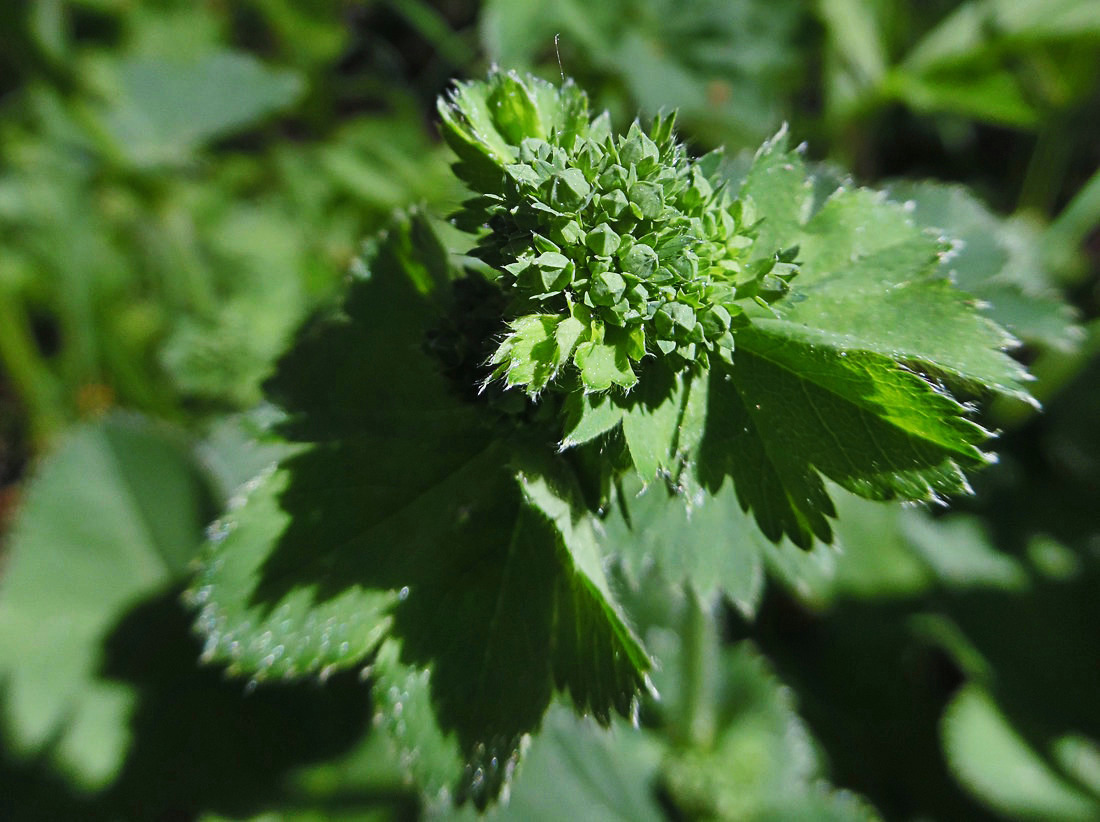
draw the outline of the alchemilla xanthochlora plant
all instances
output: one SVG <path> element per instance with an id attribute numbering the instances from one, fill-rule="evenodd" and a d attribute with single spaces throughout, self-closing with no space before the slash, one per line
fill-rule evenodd
<path id="1" fill-rule="evenodd" d="M 248 485 L 215 527 L 192 591 L 207 658 L 253 679 L 315 676 L 358 666 L 372 679 L 377 724 L 425 791 L 486 805 L 508 784 L 526 736 L 537 730 L 555 691 L 601 721 L 636 712 L 652 662 L 604 575 L 610 561 L 635 558 L 630 511 L 643 487 L 650 517 L 679 516 L 737 494 L 728 516 L 755 522 L 756 535 L 805 547 L 831 539 L 834 510 L 825 480 L 865 498 L 929 501 L 968 490 L 964 471 L 989 461 L 968 400 L 993 392 L 1024 397 L 1025 371 L 1003 351 L 1012 342 L 947 277 L 948 241 L 914 227 L 904 208 L 865 188 L 817 186 L 783 132 L 762 147 L 741 176 L 716 153 L 696 159 L 675 139 L 669 115 L 616 136 L 578 88 L 497 72 L 483 82 L 461 84 L 440 106 L 443 135 L 459 157 L 453 170 L 473 192 L 453 220 L 470 236 L 466 248 L 446 250 L 427 216 L 403 215 L 366 246 L 341 303 L 306 326 L 267 384 L 268 397 L 282 412 L 271 436 L 284 444 L 284 458 Z M 677 539 L 647 540 L 650 564 L 672 568 L 699 592 L 713 588 L 705 567 L 679 561 Z"/>

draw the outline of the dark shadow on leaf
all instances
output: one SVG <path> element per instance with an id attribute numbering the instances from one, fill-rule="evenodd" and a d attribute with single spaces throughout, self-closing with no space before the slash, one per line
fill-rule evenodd
<path id="1" fill-rule="evenodd" d="M 580 587 L 557 526 L 524 499 L 512 460 L 516 442 L 493 425 L 496 418 L 452 391 L 426 340 L 438 317 L 431 300 L 412 285 L 399 226 L 374 254 L 370 275 L 351 282 L 343 315 L 313 324 L 280 364 L 268 390 L 290 415 L 282 433 L 306 448 L 283 462 L 277 475 L 284 484 L 276 502 L 288 523 L 266 554 L 248 600 L 267 619 L 287 596 L 304 588 L 319 605 L 342 595 L 393 596 L 393 604 L 378 617 L 379 636 L 398 641 L 402 664 L 431 671 L 431 693 L 439 728 L 455 735 L 472 770 L 457 787 L 482 805 L 499 791 L 521 737 L 537 728 L 550 700 L 555 677 L 580 690 L 582 706 L 591 698 L 586 684 L 554 661 L 563 634 L 598 617 L 603 628 L 580 644 L 613 667 L 623 665 L 608 615 L 592 610 L 593 590 Z M 616 685 L 591 697 L 597 711 L 610 701 L 619 707 L 620 677 L 607 679 Z M 604 683 L 602 667 L 589 674 Z M 477 777 L 480 761 L 488 770 Z"/>
<path id="2" fill-rule="evenodd" d="M 493 446 L 474 454 L 424 437 L 413 441 L 367 441 L 320 445 L 286 463 L 291 479 L 279 503 L 292 519 L 265 564 L 252 600 L 269 610 L 296 587 L 311 587 L 318 602 L 354 589 L 371 592 L 402 592 L 392 608 L 388 635 L 400 642 L 402 663 L 432 670 L 432 696 L 441 729 L 455 732 L 467 757 L 506 762 L 522 735 L 537 728 L 550 699 L 552 635 L 557 587 L 564 584 L 558 533 L 550 522 L 522 502 L 514 471 L 502 460 L 502 449 Z M 377 483 L 368 475 L 379 471 Z"/>
<path id="3" fill-rule="evenodd" d="M 843 601 L 826 614 L 811 613 L 783 593 L 772 590 L 753 625 L 745 624 L 731 611 L 738 635 L 752 637 L 769 654 L 785 681 L 798 692 L 801 711 L 832 762 L 834 782 L 870 797 L 887 818 L 992 818 L 962 791 L 945 764 L 939 723 L 950 698 L 967 676 L 956 658 L 913 618 L 931 615 L 950 622 L 970 642 L 994 674 L 988 687 L 1008 722 L 1053 773 L 1088 793 L 1050 754 L 1054 740 L 1071 733 L 1100 739 L 1100 703 L 1095 699 L 1100 643 L 1094 627 L 1100 620 L 1100 604 L 1095 595 L 1100 575 L 1095 562 L 1071 582 L 1034 579 L 1032 587 L 1019 592 L 987 589 L 939 593 L 932 598 L 883 603 Z"/>
<path id="4" fill-rule="evenodd" d="M 51 767 L 45 756 L 40 755 L 29 760 L 13 755 L 5 744 L 4 736 L 0 733 L 0 819 L 16 820 L 96 819 L 103 815 L 95 812 L 91 798 L 77 794 L 70 783 Z"/>
<path id="5" fill-rule="evenodd" d="M 315 681 L 292 684 L 270 683 L 253 691 L 238 680 L 227 680 L 221 671 L 197 666 L 201 643 L 193 636 L 188 615 L 174 591 L 138 605 L 123 618 L 107 640 L 102 675 L 135 688 L 138 700 L 131 721 L 133 740 L 121 772 L 108 791 L 95 801 L 96 817 L 122 819 L 191 819 L 207 811 L 246 817 L 285 801 L 281 781 L 295 768 L 327 760 L 349 751 L 369 733 L 371 710 L 369 691 L 353 672 L 334 676 L 323 687 Z M 366 805 L 410 818 L 418 804 L 414 795 L 390 790 L 365 800 Z"/>

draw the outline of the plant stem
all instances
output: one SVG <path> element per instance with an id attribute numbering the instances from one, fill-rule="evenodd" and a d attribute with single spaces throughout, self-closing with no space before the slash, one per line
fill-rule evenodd
<path id="1" fill-rule="evenodd" d="M 704 611 L 693 589 L 687 585 L 681 633 L 681 722 L 686 744 L 691 747 L 710 747 L 714 733 L 714 681 L 713 660 L 709 658 L 708 652 L 715 648 L 714 629 L 710 615 Z"/>
<path id="2" fill-rule="evenodd" d="M 31 438 L 36 450 L 42 448 L 53 433 L 63 427 L 65 415 L 59 400 L 59 388 L 36 349 L 29 323 L 12 294 L 2 294 L 0 298 L 0 364 L 25 408 L 29 417 Z"/>
<path id="3" fill-rule="evenodd" d="M 1017 211 L 1032 209 L 1048 215 L 1064 179 L 1069 157 L 1069 147 L 1064 136 L 1067 130 L 1065 122 L 1054 122 L 1048 124 L 1040 131 L 1026 171 L 1017 204 Z"/>
<path id="4" fill-rule="evenodd" d="M 1050 225 L 1045 238 L 1045 242 L 1049 248 L 1053 243 L 1057 243 L 1060 247 L 1076 249 L 1090 232 L 1100 227 L 1100 170 L 1098 170 Z"/>

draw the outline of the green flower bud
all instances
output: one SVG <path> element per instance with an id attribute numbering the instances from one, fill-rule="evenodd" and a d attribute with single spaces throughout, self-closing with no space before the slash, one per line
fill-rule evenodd
<path id="1" fill-rule="evenodd" d="M 601 256 L 610 256 L 616 252 L 620 243 L 620 236 L 605 222 L 588 232 L 586 239 L 586 246 L 595 254 Z"/>
<path id="2" fill-rule="evenodd" d="M 636 121 L 624 136 L 612 137 L 607 116 L 589 119 L 584 95 L 568 83 L 560 89 L 535 79 L 493 74 L 487 84 L 465 84 L 441 110 L 445 138 L 462 158 L 455 171 L 481 196 L 466 201 L 455 222 L 481 233 L 476 255 L 500 272 L 499 284 L 509 295 L 511 316 L 562 316 L 582 330 L 571 362 L 555 363 L 549 371 L 521 366 L 516 358 L 545 356 L 537 345 L 513 347 L 508 360 L 512 384 L 530 375 L 538 390 L 552 386 L 554 377 L 570 363 L 578 369 L 586 391 L 623 390 L 634 384 L 633 368 L 646 354 L 667 356 L 674 370 L 713 356 L 730 361 L 735 330 L 750 322 L 739 301 L 767 302 L 783 297 L 796 270 L 793 253 L 755 253 L 752 204 L 731 199 L 719 169 L 720 156 L 714 153 L 694 161 L 672 135 L 673 117 L 658 117 L 647 131 Z M 542 331 L 533 325 L 523 339 Z"/>
<path id="3" fill-rule="evenodd" d="M 621 256 L 623 269 L 640 278 L 645 279 L 652 275 L 658 263 L 658 255 L 652 248 L 645 244 L 637 243 L 632 246 L 626 254 Z"/>

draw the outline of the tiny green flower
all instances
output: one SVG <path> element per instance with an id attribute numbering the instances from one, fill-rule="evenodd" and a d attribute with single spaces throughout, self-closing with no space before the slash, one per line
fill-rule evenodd
<path id="1" fill-rule="evenodd" d="M 475 253 L 500 272 L 500 285 L 509 296 L 512 323 L 491 362 L 492 376 L 534 394 L 555 384 L 565 367 L 577 368 L 586 392 L 632 387 L 643 358 L 660 357 L 675 371 L 696 365 L 706 368 L 712 356 L 730 362 L 737 328 L 747 322 L 746 304 L 765 305 L 784 296 L 797 269 L 792 252 L 757 248 L 752 204 L 733 198 L 721 174 L 716 154 L 694 160 L 674 137 L 672 116 L 657 117 L 647 131 L 636 120 L 624 136 L 612 135 L 606 115 L 590 118 L 586 96 L 569 81 L 560 87 L 529 77 L 495 71 L 486 82 L 463 84 L 440 106 L 444 136 L 460 157 L 454 171 L 480 195 L 466 202 L 455 223 L 482 231 Z M 535 336 L 551 338 L 555 327 L 545 317 L 582 323 L 567 356 L 557 346 L 533 343 Z"/>

